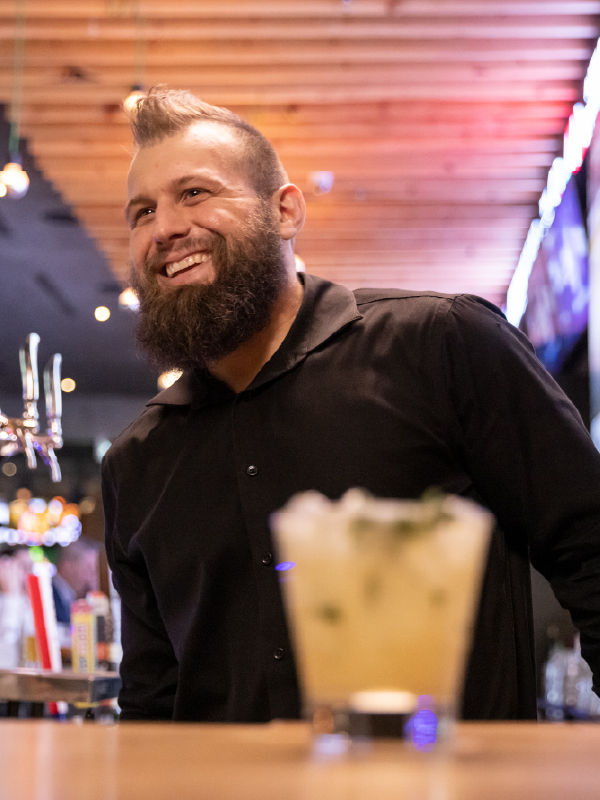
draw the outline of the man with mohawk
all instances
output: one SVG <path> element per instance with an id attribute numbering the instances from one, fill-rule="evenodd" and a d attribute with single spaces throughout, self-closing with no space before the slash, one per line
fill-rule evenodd
<path id="1" fill-rule="evenodd" d="M 337 499 L 350 487 L 361 487 L 380 497 L 416 498 L 431 487 L 477 500 L 493 511 L 499 523 L 493 535 L 464 689 L 462 715 L 471 719 L 535 719 L 536 689 L 528 558 L 549 580 L 581 631 L 583 652 L 599 679 L 600 666 L 600 459 L 575 409 L 537 361 L 527 340 L 490 303 L 471 296 L 373 289 L 352 291 L 313 276 L 296 274 L 292 245 L 304 222 L 304 196 L 288 179 L 273 147 L 256 129 L 229 111 L 211 106 L 189 94 L 159 87 L 150 91 L 131 112 L 136 151 L 130 170 L 127 217 L 131 230 L 132 284 L 140 299 L 138 342 L 158 367 L 183 369 L 182 378 L 155 398 L 109 450 L 103 465 L 108 557 L 123 607 L 122 718 L 255 722 L 299 716 L 301 703 L 269 529 L 269 516 L 295 494 L 312 488 Z"/>

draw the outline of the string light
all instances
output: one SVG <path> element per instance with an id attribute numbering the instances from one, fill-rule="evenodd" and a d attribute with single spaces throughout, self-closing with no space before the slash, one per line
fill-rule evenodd
<path id="1" fill-rule="evenodd" d="M 97 321 L 103 322 L 109 320 L 111 312 L 106 306 L 100 306 L 95 309 L 94 315 Z"/>
<path id="2" fill-rule="evenodd" d="M 0 173 L 0 180 L 4 189 L 2 196 L 8 195 L 10 198 L 18 199 L 24 196 L 27 192 L 30 182 L 26 171 L 23 170 L 21 164 L 17 162 L 8 162 Z"/>

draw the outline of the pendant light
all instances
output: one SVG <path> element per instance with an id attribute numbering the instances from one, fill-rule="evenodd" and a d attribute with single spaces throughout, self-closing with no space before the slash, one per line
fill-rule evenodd
<path id="1" fill-rule="evenodd" d="M 17 0 L 15 23 L 12 92 L 10 111 L 10 131 L 8 148 L 9 154 L 9 160 L 0 173 L 0 180 L 5 189 L 0 195 L 8 194 L 9 197 L 17 199 L 23 197 L 27 192 L 29 185 L 29 177 L 22 167 L 22 162 L 19 150 L 20 138 L 20 128 L 23 90 L 24 54 L 25 42 L 25 0 Z"/>
<path id="2" fill-rule="evenodd" d="M 144 85 L 144 78 L 146 47 L 146 30 L 145 32 L 146 19 L 141 10 L 141 4 L 138 0 L 136 18 L 135 54 L 134 57 L 134 80 L 129 94 L 123 102 L 124 107 L 128 111 L 132 111 L 139 99 L 145 96 Z"/>

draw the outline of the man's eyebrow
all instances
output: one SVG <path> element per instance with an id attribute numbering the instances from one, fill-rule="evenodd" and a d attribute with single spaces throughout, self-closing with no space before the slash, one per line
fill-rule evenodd
<path id="1" fill-rule="evenodd" d="M 202 169 L 197 172 L 193 172 L 176 179 L 172 181 L 171 186 L 175 191 L 188 183 L 194 181 L 199 181 L 213 184 L 216 182 L 214 177 L 206 174 Z"/>
<path id="2" fill-rule="evenodd" d="M 153 202 L 151 198 L 143 195 L 139 195 L 130 199 L 127 204 L 125 208 L 125 216 L 128 221 L 131 209 L 135 206 L 152 206 Z"/>

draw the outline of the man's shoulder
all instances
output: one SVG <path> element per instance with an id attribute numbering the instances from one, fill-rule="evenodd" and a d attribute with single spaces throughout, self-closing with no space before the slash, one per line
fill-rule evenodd
<path id="1" fill-rule="evenodd" d="M 387 301 L 408 301 L 421 300 L 426 303 L 430 303 L 435 306 L 441 301 L 446 303 L 451 302 L 459 295 L 442 293 L 441 292 L 408 290 L 397 288 L 360 288 L 353 291 L 356 301 L 358 307 L 365 305 Z"/>
<path id="2" fill-rule="evenodd" d="M 115 440 L 105 456 L 105 463 L 110 464 L 127 456 L 137 456 L 137 454 L 147 454 L 147 447 L 155 446 L 160 450 L 164 445 L 163 440 L 171 434 L 179 419 L 186 416 L 194 399 L 195 377 L 190 373 L 185 372 L 173 384 L 148 401 L 144 410 Z"/>
<path id="3" fill-rule="evenodd" d="M 427 290 L 423 291 L 394 288 L 360 288 L 353 291 L 358 307 L 389 301 L 400 301 L 405 305 L 416 303 L 422 306 L 429 306 L 433 308 L 459 306 L 472 304 L 486 308 L 498 314 L 502 314 L 499 308 L 484 298 L 468 293 L 453 293 L 453 294 Z"/>
<path id="4" fill-rule="evenodd" d="M 104 468 L 113 466 L 124 460 L 128 460 L 143 452 L 144 446 L 163 422 L 165 415 L 165 407 L 157 405 L 148 405 L 143 412 L 123 430 L 115 440 L 105 455 L 103 461 Z"/>
<path id="5" fill-rule="evenodd" d="M 394 313 L 407 322 L 412 318 L 423 321 L 428 317 L 444 317 L 448 314 L 468 322 L 470 317 L 476 317 L 480 315 L 503 318 L 502 310 L 484 298 L 466 293 L 451 294 L 442 292 L 409 290 L 390 288 L 362 288 L 354 290 L 357 307 L 361 314 L 376 313 Z"/>

